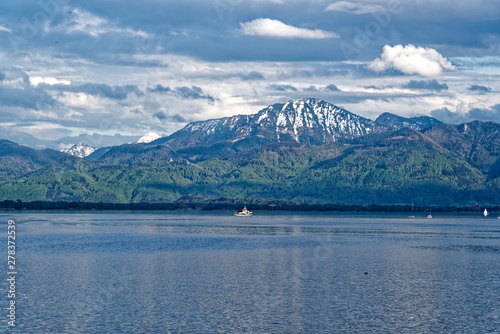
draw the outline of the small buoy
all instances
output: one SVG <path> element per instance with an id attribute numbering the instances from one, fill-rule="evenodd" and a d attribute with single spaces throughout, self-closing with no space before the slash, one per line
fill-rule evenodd
<path id="1" fill-rule="evenodd" d="M 367 273 L 369 272 L 364 272 L 365 275 L 369 274 Z"/>

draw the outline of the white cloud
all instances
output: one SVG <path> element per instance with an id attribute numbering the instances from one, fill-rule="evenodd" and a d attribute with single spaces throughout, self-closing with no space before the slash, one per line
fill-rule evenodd
<path id="1" fill-rule="evenodd" d="M 12 29 L 7 28 L 1 25 L 0 26 L 0 31 L 8 32 L 11 33 L 12 31 Z"/>
<path id="2" fill-rule="evenodd" d="M 373 4 L 358 3 L 343 1 L 338 1 L 327 6 L 326 11 L 333 11 L 350 12 L 356 14 L 363 14 L 379 12 L 387 10 L 385 8 L 379 5 Z"/>
<path id="3" fill-rule="evenodd" d="M 60 80 L 56 78 L 50 77 L 43 77 L 35 76 L 29 78 L 30 84 L 34 86 L 37 86 L 42 83 L 44 84 L 53 85 L 59 84 L 70 85 L 72 81 L 66 80 Z"/>
<path id="4" fill-rule="evenodd" d="M 64 127 L 62 125 L 50 122 L 43 122 L 39 121 L 37 122 L 33 122 L 29 125 L 23 126 L 19 126 L 18 129 L 23 132 L 31 135 L 38 139 L 43 140 L 56 140 L 65 135 L 71 134 L 71 130 Z"/>
<path id="5" fill-rule="evenodd" d="M 312 29 L 298 28 L 284 23 L 280 21 L 267 18 L 260 18 L 249 22 L 241 23 L 240 24 L 242 32 L 246 35 L 259 36 L 278 38 L 292 38 L 315 39 L 338 38 L 338 35 L 334 33 L 318 29 Z"/>
<path id="6" fill-rule="evenodd" d="M 416 74 L 427 77 L 440 75 L 445 71 L 452 71 L 457 69 L 454 65 L 434 49 L 429 48 L 417 47 L 410 44 L 405 46 L 401 45 L 397 45 L 393 47 L 385 44 L 381 57 L 374 60 L 368 64 L 368 68 L 374 71 L 379 72 L 393 68 L 405 74 L 411 75 Z"/>
<path id="7" fill-rule="evenodd" d="M 95 15 L 89 12 L 77 8 L 72 10 L 72 19 L 58 26 L 59 30 L 65 31 L 69 33 L 78 32 L 83 32 L 95 37 L 105 34 L 112 33 L 117 33 L 146 38 L 150 37 L 146 32 L 139 30 L 134 30 L 130 28 L 125 28 L 119 27 L 106 19 Z"/>

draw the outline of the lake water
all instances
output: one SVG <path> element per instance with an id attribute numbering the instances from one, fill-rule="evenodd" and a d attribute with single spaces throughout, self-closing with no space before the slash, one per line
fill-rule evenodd
<path id="1" fill-rule="evenodd" d="M 405 215 L 377 215 L 291 214 L 257 214 L 252 217 L 233 217 L 229 212 L 207 213 L 182 213 L 45 214 L 41 213 L 0 214 L 4 236 L 2 245 L 4 277 L 7 277 L 6 261 L 7 219 L 15 219 L 17 238 L 17 325 L 14 330 L 6 329 L 7 281 L 2 280 L 2 321 L 0 331 L 24 333 L 357 333 L 489 333 L 500 332 L 500 219 L 475 216 L 408 219 Z"/>

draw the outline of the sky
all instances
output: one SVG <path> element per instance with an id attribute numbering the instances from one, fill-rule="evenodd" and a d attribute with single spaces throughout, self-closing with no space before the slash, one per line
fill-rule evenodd
<path id="1" fill-rule="evenodd" d="M 496 0 L 387 0 L 334 1 L 330 0 L 168 0 L 117 1 L 21 0 L 0 3 L 0 138 L 36 148 L 64 148 L 80 142 L 99 147 L 128 143 L 151 131 L 166 136 L 185 126 L 189 122 L 242 114 L 252 114 L 269 105 L 306 97 L 319 98 L 372 120 L 385 111 L 406 117 L 428 115 L 453 124 L 477 120 L 500 122 L 500 2 Z"/>

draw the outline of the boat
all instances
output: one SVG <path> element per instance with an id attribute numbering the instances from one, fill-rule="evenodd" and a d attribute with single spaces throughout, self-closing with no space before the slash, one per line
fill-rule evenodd
<path id="1" fill-rule="evenodd" d="M 414 206 L 412 201 L 412 212 L 410 216 L 408 217 L 411 218 L 415 218 L 414 213 Z"/>
<path id="2" fill-rule="evenodd" d="M 485 217 L 487 217 L 489 213 L 488 212 L 486 208 L 485 209 L 483 213 Z"/>
<path id="3" fill-rule="evenodd" d="M 433 217 L 431 213 L 431 207 L 429 207 L 429 214 L 427 215 L 427 219 L 432 219 Z"/>
<path id="4" fill-rule="evenodd" d="M 252 216 L 252 212 L 247 209 L 246 206 L 242 209 L 238 210 L 234 213 L 234 216 Z"/>

